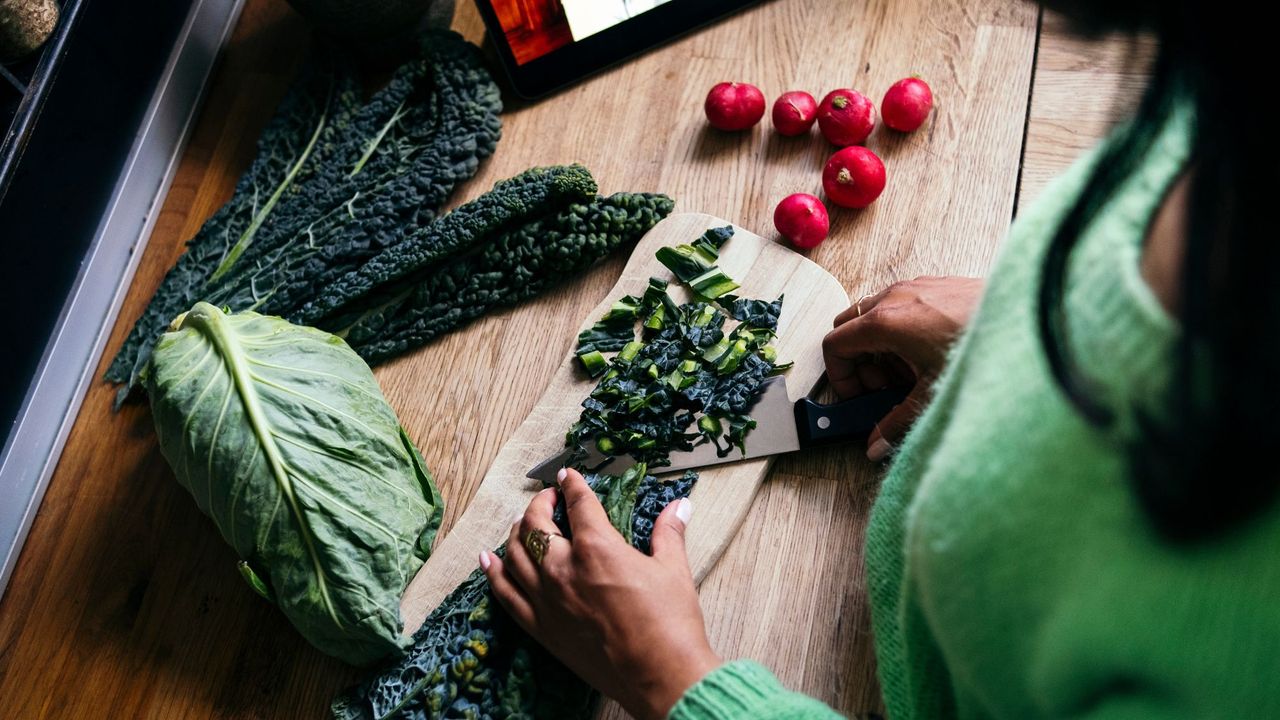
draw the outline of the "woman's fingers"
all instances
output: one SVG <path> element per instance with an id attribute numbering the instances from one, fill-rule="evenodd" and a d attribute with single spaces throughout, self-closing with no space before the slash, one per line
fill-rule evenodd
<path id="1" fill-rule="evenodd" d="M 914 384 L 916 380 L 916 372 L 907 362 L 897 355 L 881 356 L 881 367 L 887 374 L 890 386 L 906 387 Z"/>
<path id="2" fill-rule="evenodd" d="M 881 353 L 898 354 L 900 349 L 895 339 L 894 329 L 878 318 L 874 322 L 864 316 L 841 325 L 825 335 L 822 346 L 828 379 L 837 395 L 843 398 L 854 397 L 875 388 L 864 384 L 862 366 L 866 364 L 870 356 Z M 878 382 L 879 378 L 869 378 Z"/>
<path id="3" fill-rule="evenodd" d="M 893 284 L 875 293 L 864 296 L 852 303 L 848 308 L 837 315 L 833 322 L 833 327 L 838 327 L 848 321 L 864 315 L 883 299 L 893 288 Z"/>
<path id="4" fill-rule="evenodd" d="M 900 403 L 891 410 L 877 425 L 868 438 L 868 458 L 873 462 L 879 462 L 887 457 L 895 445 L 899 443 L 924 408 L 925 383 L 917 382 L 914 390 Z"/>
<path id="5" fill-rule="evenodd" d="M 546 488 L 535 495 L 522 515 L 513 523 L 507 544 L 508 572 L 517 585 L 531 597 L 536 597 L 545 587 L 544 579 L 550 566 L 560 567 L 569 562 L 569 541 L 561 535 L 554 521 L 554 512 L 557 500 L 557 494 L 554 488 Z M 529 543 L 546 541 L 543 546 L 532 548 L 540 553 L 539 557 L 533 556 Z"/>
<path id="6" fill-rule="evenodd" d="M 865 361 L 856 364 L 855 371 L 863 392 L 867 392 L 879 390 L 889 387 L 890 383 L 890 376 L 888 370 L 878 357 L 870 357 Z"/>
<path id="7" fill-rule="evenodd" d="M 685 497 L 667 505 L 655 520 L 651 538 L 651 555 L 664 564 L 683 568 L 686 572 L 690 572 L 685 543 L 685 532 L 692 513 L 692 502 Z"/>
<path id="8" fill-rule="evenodd" d="M 595 493 L 578 471 L 571 469 L 562 469 L 561 476 L 558 480 L 563 494 L 570 526 L 575 537 L 584 531 L 592 531 L 613 530 L 606 513 Z"/>
<path id="9" fill-rule="evenodd" d="M 482 551 L 480 555 L 480 563 L 482 570 L 488 579 L 494 596 L 513 619 L 528 633 L 534 634 L 537 627 L 537 616 L 532 604 L 520 588 L 516 586 L 504 571 L 505 567 L 503 560 L 494 553 Z"/>
<path id="10" fill-rule="evenodd" d="M 525 546 L 525 515 L 521 515 L 512 524 L 507 542 L 507 552 L 505 566 L 509 577 L 526 593 L 530 596 L 537 596 L 541 589 L 541 580 L 537 566 Z M 539 495 L 552 493 L 545 490 Z"/>
<path id="11" fill-rule="evenodd" d="M 557 499 L 557 495 L 554 488 L 546 488 L 534 495 L 526 509 L 522 522 L 522 532 L 527 532 L 532 529 L 537 528 L 550 532 L 556 529 L 553 517 Z"/>

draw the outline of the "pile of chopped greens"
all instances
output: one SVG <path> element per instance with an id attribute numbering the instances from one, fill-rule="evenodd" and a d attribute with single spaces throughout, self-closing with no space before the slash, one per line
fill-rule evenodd
<path id="1" fill-rule="evenodd" d="M 733 235 L 732 226 L 711 229 L 691 244 L 659 249 L 656 256 L 692 292 L 693 300 L 679 305 L 670 297 L 667 281 L 654 277 L 641 297 L 627 296 L 617 301 L 599 321 L 579 335 L 577 355 L 587 373 L 602 380 L 583 403 L 582 415 L 567 435 L 566 446 L 579 448 L 573 459 L 582 462 L 590 442 L 605 456 L 627 454 L 656 468 L 669 464 L 670 451 L 692 449 L 697 443 L 714 442 L 721 457 L 736 447 L 745 452 L 745 436 L 756 424 L 747 414 L 765 380 L 790 366 L 778 364 L 773 345 L 783 299 L 768 301 L 742 299 L 729 294 L 740 286 L 716 266 L 721 246 Z M 731 330 L 725 327 L 730 318 L 738 323 Z M 609 361 L 605 352 L 617 352 Z"/>
<path id="2" fill-rule="evenodd" d="M 628 453 L 642 460 L 620 475 L 586 474 L 613 525 L 634 547 L 648 553 L 655 519 L 668 504 L 689 495 L 698 477 L 692 470 L 673 480 L 649 476 L 648 469 L 669 463 L 668 453 L 706 441 L 740 447 L 754 422 L 745 414 L 760 392 L 763 379 L 786 368 L 778 364 L 773 346 L 782 301 L 745 300 L 729 294 L 739 286 L 715 266 L 721 248 L 732 235 L 732 227 L 711 229 L 694 243 L 660 250 L 657 255 L 692 292 L 693 300 L 680 304 L 670 296 L 668 282 L 654 277 L 641 297 L 627 296 L 615 303 L 600 321 L 579 336 L 578 355 L 589 372 L 601 378 L 568 436 L 569 446 L 593 442 L 613 453 Z M 537 718 L 575 720 L 593 715 L 598 695 L 523 632 L 493 600 L 486 577 L 477 569 L 434 610 L 416 634 L 406 657 L 337 699 L 331 709 L 338 720 L 469 718 Z M 560 502 L 554 517 L 563 535 L 572 536 Z M 571 464 L 585 471 L 580 458 Z"/>

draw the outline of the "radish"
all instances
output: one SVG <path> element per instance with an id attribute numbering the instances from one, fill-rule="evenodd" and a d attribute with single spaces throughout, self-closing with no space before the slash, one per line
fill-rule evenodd
<path id="1" fill-rule="evenodd" d="M 831 201 L 841 206 L 851 208 L 862 208 L 872 203 L 883 191 L 886 181 L 885 168 L 880 159 L 872 152 L 864 147 L 853 146 L 837 151 L 828 161 L 823 172 L 823 187 Z"/>
<path id="2" fill-rule="evenodd" d="M 809 194 L 798 193 L 787 196 L 777 206 L 774 213 L 775 228 L 797 249 L 808 249 L 818 246 L 827 237 L 829 229 L 829 219 L 827 210 L 819 198 Z"/>
<path id="3" fill-rule="evenodd" d="M 773 106 L 771 115 L 773 124 L 778 133 L 785 136 L 795 136 L 807 133 L 815 122 L 817 113 L 817 104 L 812 95 L 803 91 L 789 91 L 778 97 Z"/>
<path id="4" fill-rule="evenodd" d="M 752 85 L 743 83 L 722 82 L 714 86 L 707 95 L 704 106 L 705 112 L 709 122 L 715 128 L 726 131 L 737 131 L 747 129 L 758 123 L 763 116 L 765 108 L 765 98 L 759 89 Z"/>
<path id="5" fill-rule="evenodd" d="M 825 97 L 819 106 L 817 121 L 824 137 L 833 144 L 840 146 L 858 145 L 864 142 L 875 126 L 875 106 L 865 95 L 850 89 L 839 89 L 831 92 Z"/>
<path id="6" fill-rule="evenodd" d="M 924 123 L 932 108 L 933 100 L 930 88 L 924 81 L 917 77 L 911 77 L 896 82 L 886 93 L 881 108 L 884 124 L 895 130 L 906 132 L 914 131 Z"/>

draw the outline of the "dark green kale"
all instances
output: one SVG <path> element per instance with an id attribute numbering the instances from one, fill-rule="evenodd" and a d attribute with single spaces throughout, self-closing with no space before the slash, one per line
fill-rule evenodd
<path id="1" fill-rule="evenodd" d="M 638 549 L 646 554 L 650 552 L 652 533 L 656 519 L 665 507 L 672 502 L 688 496 L 698 478 L 696 471 L 688 470 L 681 477 L 674 479 L 659 479 L 652 476 L 646 476 L 637 493 L 637 499 L 632 514 L 632 544 Z"/>
<path id="2" fill-rule="evenodd" d="M 642 298 L 624 297 L 595 325 L 579 337 L 578 357 L 592 377 L 603 376 L 584 403 L 580 419 L 567 434 L 566 445 L 580 449 L 576 457 L 585 457 L 585 448 L 592 444 L 604 455 L 628 454 L 656 468 L 669 464 L 672 450 L 689 450 L 700 443 L 713 443 L 722 457 L 736 447 L 745 452 L 745 437 L 756 423 L 746 414 L 767 379 L 789 366 L 778 365 L 773 345 L 783 298 L 772 302 L 722 297 L 713 304 L 693 288 L 696 301 L 678 306 L 667 292 L 667 282 L 653 277 Z M 690 244 L 658 250 L 676 275 L 697 279 L 707 274 L 699 268 L 680 268 L 691 257 L 710 268 L 733 228 L 714 228 Z M 633 341 L 637 320 L 646 340 Z M 623 343 L 611 361 L 602 354 Z M 731 317 L 739 323 L 726 333 L 725 323 Z M 612 344 L 599 340 L 606 332 L 617 333 L 607 338 Z"/>
<path id="3" fill-rule="evenodd" d="M 728 312 L 732 318 L 755 327 L 770 330 L 776 330 L 778 320 L 781 312 L 783 297 L 779 297 L 776 301 L 755 300 L 734 298 Z"/>
<path id="4" fill-rule="evenodd" d="M 325 210 L 275 247 L 259 244 L 260 252 L 241 264 L 238 280 L 224 283 L 214 301 L 233 306 L 247 305 L 264 313 L 289 316 L 332 282 L 432 223 L 457 184 L 475 174 L 480 160 L 492 153 L 499 138 L 501 103 L 496 86 L 481 65 L 475 48 L 454 34 L 436 30 L 423 37 L 421 58 L 401 67 L 386 87 L 377 93 L 353 118 L 340 161 L 333 164 L 334 178 L 320 185 L 324 193 L 310 205 Z"/>
<path id="5" fill-rule="evenodd" d="M 691 289 L 697 299 L 708 301 L 726 296 L 739 287 L 738 283 L 731 279 L 719 268 L 715 266 L 719 249 L 733 234 L 731 226 L 710 229 L 692 243 L 658 249 L 656 256 L 680 281 Z"/>
<path id="6" fill-rule="evenodd" d="M 664 195 L 621 193 L 606 197 L 593 197 L 586 201 L 548 201 L 541 214 L 528 217 L 516 224 L 448 223 L 468 206 L 464 206 L 435 224 L 437 228 L 450 229 L 463 237 L 461 241 L 450 240 L 438 233 L 440 243 L 471 241 L 476 246 L 426 270 L 403 276 L 404 289 L 395 291 L 396 284 L 377 289 L 373 300 L 366 295 L 353 311 L 319 319 L 315 324 L 345 336 L 347 342 L 371 364 L 406 352 L 495 308 L 516 304 L 574 276 L 620 246 L 633 243 L 672 210 L 674 203 Z M 475 213 L 463 217 L 475 219 Z"/>
<path id="7" fill-rule="evenodd" d="M 597 187 L 589 172 L 580 165 L 535 168 L 498 183 L 487 193 L 450 213 L 438 222 L 425 227 L 333 280 L 298 308 L 295 317 L 302 323 L 316 323 L 329 319 L 330 324 L 352 308 L 359 310 L 380 306 L 434 274 L 445 259 L 484 246 L 504 230 L 516 229 L 555 210 L 595 198 Z"/>
<path id="8" fill-rule="evenodd" d="M 603 321 L 595 324 L 590 328 L 580 333 L 578 337 L 578 355 L 595 349 L 601 352 L 612 352 L 619 351 L 635 338 L 634 324 L 630 322 L 623 324 L 616 324 Z"/>
<path id="9" fill-rule="evenodd" d="M 251 309 L 287 317 L 318 288 L 378 252 L 401 241 L 404 234 L 431 222 L 457 183 L 473 175 L 480 160 L 493 152 L 500 133 L 500 93 L 484 68 L 477 50 L 453 32 L 432 30 L 423 34 L 420 55 L 397 71 L 387 86 L 362 103 L 355 68 L 323 54 L 291 90 L 260 140 L 257 159 L 241 179 L 231 200 L 204 225 L 162 284 L 105 375 L 108 380 L 127 383 L 118 399 L 127 395 L 150 356 L 154 341 L 174 316 L 200 299 L 235 310 Z"/>
<path id="10" fill-rule="evenodd" d="M 470 718 L 525 718 L 531 720 L 584 720 L 593 714 L 598 698 L 590 688 L 518 628 L 492 598 L 486 577 L 477 569 L 435 609 L 415 635 L 407 656 L 337 699 L 332 706 L 333 716 L 339 720 Z M 697 477 L 692 471 L 677 480 L 664 482 L 646 474 L 644 465 L 634 466 L 619 476 L 589 475 L 586 479 L 603 503 L 613 524 L 639 548 L 648 553 L 654 520 L 667 504 L 690 494 Z M 563 534 L 572 536 L 559 502 L 556 520 Z M 505 546 L 496 551 L 505 555 Z"/>
<path id="11" fill-rule="evenodd" d="M 413 643 L 405 656 L 334 700 L 330 710 L 336 720 L 435 720 L 445 718 L 549 718 L 572 720 L 589 718 L 597 701 L 591 689 L 522 631 L 493 598 L 487 578 L 477 569 L 434 610 L 413 638 Z M 496 551 L 499 556 L 505 555 L 505 545 Z"/>
<path id="12" fill-rule="evenodd" d="M 704 300 L 716 299 L 736 289 L 740 286 L 715 266 L 720 248 L 734 233 L 731 226 L 710 229 L 692 243 L 658 249 L 656 256 L 679 280 L 693 290 L 697 298 Z"/>
<path id="13" fill-rule="evenodd" d="M 589 329 L 579 333 L 576 353 L 580 355 L 591 351 L 612 352 L 620 350 L 635 339 L 635 322 L 642 308 L 642 300 L 631 296 L 627 296 L 615 302 L 609 311 Z"/>
<path id="14" fill-rule="evenodd" d="M 692 243 L 662 248 L 657 251 L 656 256 L 682 283 L 689 284 L 701 275 L 712 269 L 718 259 L 720 247 L 733 235 L 732 225 L 710 229 Z"/>
<path id="15" fill-rule="evenodd" d="M 216 212 L 187 244 L 186 251 L 168 273 L 104 375 L 107 380 L 126 384 L 121 397 L 136 384 L 139 373 L 148 361 L 155 341 L 177 314 L 191 307 L 202 295 L 213 273 L 233 262 L 264 228 L 275 226 L 277 210 L 302 192 L 299 186 L 317 174 L 334 149 L 349 120 L 359 106 L 359 85 L 354 74 L 323 56 L 306 67 L 281 104 L 258 141 L 256 158 L 237 184 L 231 200 Z"/>

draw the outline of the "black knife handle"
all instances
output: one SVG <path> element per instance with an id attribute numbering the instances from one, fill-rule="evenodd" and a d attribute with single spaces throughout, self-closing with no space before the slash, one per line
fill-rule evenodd
<path id="1" fill-rule="evenodd" d="M 819 404 L 808 398 L 803 398 L 795 403 L 795 415 L 801 449 L 840 442 L 866 439 L 879 421 L 891 410 L 905 399 L 910 390 L 899 388 L 888 388 L 828 405 Z"/>

